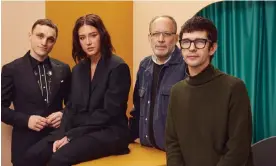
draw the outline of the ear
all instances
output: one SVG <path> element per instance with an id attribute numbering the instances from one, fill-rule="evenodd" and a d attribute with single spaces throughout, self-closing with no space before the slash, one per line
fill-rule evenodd
<path id="1" fill-rule="evenodd" d="M 151 42 L 151 37 L 149 33 L 148 36 L 148 41 Z"/>
<path id="2" fill-rule="evenodd" d="M 30 41 L 32 34 L 32 32 L 29 32 L 28 35 Z"/>
<path id="3" fill-rule="evenodd" d="M 209 49 L 209 55 L 213 55 L 217 49 L 217 43 L 213 43 L 212 47 Z"/>
<path id="4" fill-rule="evenodd" d="M 177 34 L 175 34 L 175 43 L 176 45 L 179 39 L 179 35 Z"/>

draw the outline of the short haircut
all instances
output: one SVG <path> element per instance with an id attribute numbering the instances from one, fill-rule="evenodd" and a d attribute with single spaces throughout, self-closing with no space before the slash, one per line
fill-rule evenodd
<path id="1" fill-rule="evenodd" d="M 39 19 L 33 24 L 32 28 L 32 32 L 34 30 L 37 25 L 45 25 L 52 28 L 56 31 L 56 38 L 58 35 L 58 29 L 56 25 L 49 19 Z"/>
<path id="2" fill-rule="evenodd" d="M 212 43 L 216 43 L 217 41 L 217 30 L 213 22 L 206 18 L 199 16 L 195 16 L 188 20 L 187 20 L 181 28 L 179 35 L 180 39 L 182 39 L 183 33 L 190 33 L 196 31 L 206 31 L 208 39 L 212 41 Z"/>

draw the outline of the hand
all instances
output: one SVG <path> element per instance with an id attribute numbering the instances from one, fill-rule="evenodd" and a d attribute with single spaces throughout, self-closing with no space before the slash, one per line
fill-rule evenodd
<path id="1" fill-rule="evenodd" d="M 135 143 L 139 143 L 140 145 L 140 139 L 138 138 L 135 140 L 134 141 Z"/>
<path id="2" fill-rule="evenodd" d="M 68 143 L 69 143 L 67 136 L 66 136 L 61 139 L 54 142 L 53 147 L 53 152 L 55 152 L 63 146 L 67 144 Z"/>
<path id="3" fill-rule="evenodd" d="M 28 121 L 28 127 L 33 130 L 37 131 L 41 131 L 46 125 L 47 127 L 47 122 L 46 118 L 36 115 L 31 115 Z"/>
<path id="4" fill-rule="evenodd" d="M 52 127 L 54 128 L 58 128 L 60 126 L 61 122 L 61 121 L 63 114 L 61 111 L 57 111 L 59 112 L 55 112 L 51 114 L 46 118 L 47 120 L 47 124 Z"/>

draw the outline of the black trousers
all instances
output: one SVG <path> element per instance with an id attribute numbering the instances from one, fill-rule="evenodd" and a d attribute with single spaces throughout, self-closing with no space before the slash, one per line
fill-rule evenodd
<path id="1" fill-rule="evenodd" d="M 24 160 L 24 155 L 29 148 L 33 146 L 37 143 L 50 135 L 50 133 L 54 131 L 52 128 L 46 128 L 43 130 L 39 132 L 33 131 L 29 129 L 25 128 L 18 128 L 14 127 L 12 133 L 11 155 L 13 166 L 26 166 L 26 164 Z"/>
<path id="2" fill-rule="evenodd" d="M 26 163 L 25 165 L 23 161 L 23 163 L 17 162 L 13 162 L 12 165 L 15 166 L 26 166 Z"/>
<path id="3" fill-rule="evenodd" d="M 128 146 L 118 149 L 113 149 L 114 145 L 116 148 L 116 142 L 112 143 L 113 142 L 107 143 L 101 142 L 91 136 L 87 135 L 74 139 L 69 143 L 65 145 L 54 153 L 53 152 L 53 142 L 48 140 L 46 138 L 36 144 L 27 151 L 25 157 L 26 165 L 31 166 L 69 166 L 81 163 L 87 161 L 107 156 L 115 154 L 125 154 L 129 152 Z"/>

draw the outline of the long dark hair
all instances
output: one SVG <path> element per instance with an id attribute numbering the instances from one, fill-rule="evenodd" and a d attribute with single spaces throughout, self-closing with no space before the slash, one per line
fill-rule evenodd
<path id="1" fill-rule="evenodd" d="M 90 25 L 96 28 L 98 31 L 100 35 L 100 47 L 101 57 L 102 55 L 104 59 L 106 59 L 112 56 L 112 51 L 115 51 L 113 46 L 111 42 L 111 38 L 103 23 L 101 19 L 98 15 L 92 14 L 88 14 L 77 19 L 73 30 L 73 41 L 72 56 L 75 62 L 77 63 L 81 60 L 87 58 L 87 56 L 85 52 L 83 50 L 80 44 L 78 32 L 79 28 L 83 26 L 84 25 Z"/>

